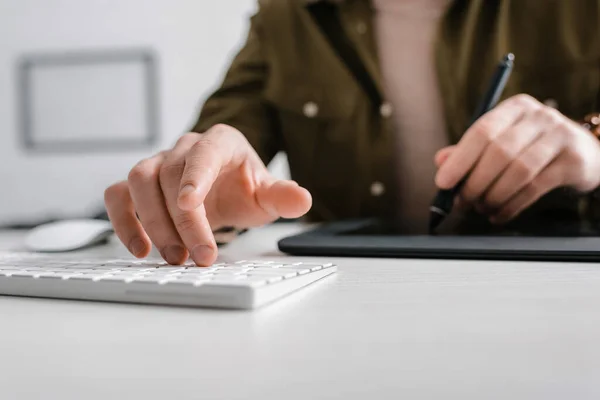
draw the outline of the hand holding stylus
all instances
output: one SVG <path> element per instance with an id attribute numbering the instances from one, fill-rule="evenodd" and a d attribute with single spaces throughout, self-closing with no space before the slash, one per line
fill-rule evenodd
<path id="1" fill-rule="evenodd" d="M 501 103 L 482 117 L 470 127 L 457 145 L 441 150 L 436 159 L 439 169 L 436 178 L 436 183 L 440 189 L 450 189 L 467 177 L 459 193 L 460 199 L 466 203 L 475 205 L 490 216 L 490 220 L 495 223 L 504 223 L 515 217 L 545 194 L 558 187 L 570 187 L 584 193 L 596 189 L 600 184 L 600 143 L 591 133 L 556 110 L 541 103 L 527 95 L 517 95 Z"/>

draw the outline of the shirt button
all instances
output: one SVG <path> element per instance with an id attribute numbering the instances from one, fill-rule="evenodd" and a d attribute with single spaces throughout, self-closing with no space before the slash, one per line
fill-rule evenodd
<path id="1" fill-rule="evenodd" d="M 361 35 L 365 34 L 367 31 L 367 26 L 365 22 L 360 21 L 360 22 L 357 23 L 356 28 L 357 32 Z"/>
<path id="2" fill-rule="evenodd" d="M 385 192 L 385 188 L 384 184 L 378 181 L 374 182 L 373 182 L 370 188 L 370 192 L 372 196 L 377 197 L 378 197 L 382 196 Z"/>
<path id="3" fill-rule="evenodd" d="M 549 98 L 545 100 L 542 103 L 548 107 L 555 109 L 558 109 L 558 103 L 555 99 L 551 98 Z"/>
<path id="4" fill-rule="evenodd" d="M 387 102 L 384 102 L 380 107 L 380 114 L 383 118 L 387 118 L 391 117 L 393 113 L 393 109 L 391 104 Z"/>
<path id="5" fill-rule="evenodd" d="M 311 101 L 312 102 L 307 102 L 303 107 L 303 113 L 305 116 L 309 118 L 313 118 L 317 116 L 319 112 L 319 108 L 317 104 L 316 103 Z"/>

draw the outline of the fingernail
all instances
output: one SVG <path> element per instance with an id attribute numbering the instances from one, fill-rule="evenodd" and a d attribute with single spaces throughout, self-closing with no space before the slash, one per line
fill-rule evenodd
<path id="1" fill-rule="evenodd" d="M 174 245 L 173 246 L 169 246 L 165 248 L 162 252 L 163 257 L 169 264 L 174 265 L 180 264 L 185 256 L 185 250 L 182 246 Z"/>
<path id="2" fill-rule="evenodd" d="M 137 257 L 140 257 L 145 253 L 146 247 L 145 243 L 140 239 L 142 238 L 134 238 L 130 243 L 130 244 L 129 248 L 132 254 Z"/>
<path id="3" fill-rule="evenodd" d="M 188 184 L 187 183 L 181 190 L 179 194 L 180 197 L 183 197 L 191 194 L 195 192 L 196 191 L 196 187 L 194 185 Z"/>
<path id="4" fill-rule="evenodd" d="M 208 259 L 212 257 L 214 253 L 214 249 L 209 246 L 203 245 L 198 245 L 193 248 L 191 253 L 192 257 L 193 260 L 197 263 L 204 265 Z"/>

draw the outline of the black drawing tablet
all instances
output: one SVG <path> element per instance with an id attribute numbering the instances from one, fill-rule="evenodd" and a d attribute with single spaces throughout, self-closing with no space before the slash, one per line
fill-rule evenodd
<path id="1" fill-rule="evenodd" d="M 423 232 L 408 232 L 400 226 L 372 219 L 342 221 L 322 225 L 314 230 L 283 239 L 278 244 L 280 250 L 291 255 L 307 256 L 366 257 L 501 260 L 577 261 L 600 262 L 600 229 L 588 222 L 576 220 L 546 220 L 542 223 L 529 221 L 525 224 L 500 227 L 493 227 L 488 224 L 475 223 L 450 232 L 442 232 L 436 235 L 430 235 Z"/>

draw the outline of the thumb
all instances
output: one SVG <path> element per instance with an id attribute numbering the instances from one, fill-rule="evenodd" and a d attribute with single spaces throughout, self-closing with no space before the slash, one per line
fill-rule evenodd
<path id="1" fill-rule="evenodd" d="M 442 166 L 452 153 L 456 147 L 457 146 L 454 145 L 443 148 L 437 152 L 434 158 L 434 161 L 437 168 L 439 168 Z"/>
<path id="2" fill-rule="evenodd" d="M 312 205 L 312 198 L 310 193 L 304 188 L 299 186 L 296 182 L 288 180 L 280 180 L 257 187 L 255 194 L 258 205 L 266 212 L 275 218 L 281 217 L 286 218 L 299 218 L 308 212 Z"/>

